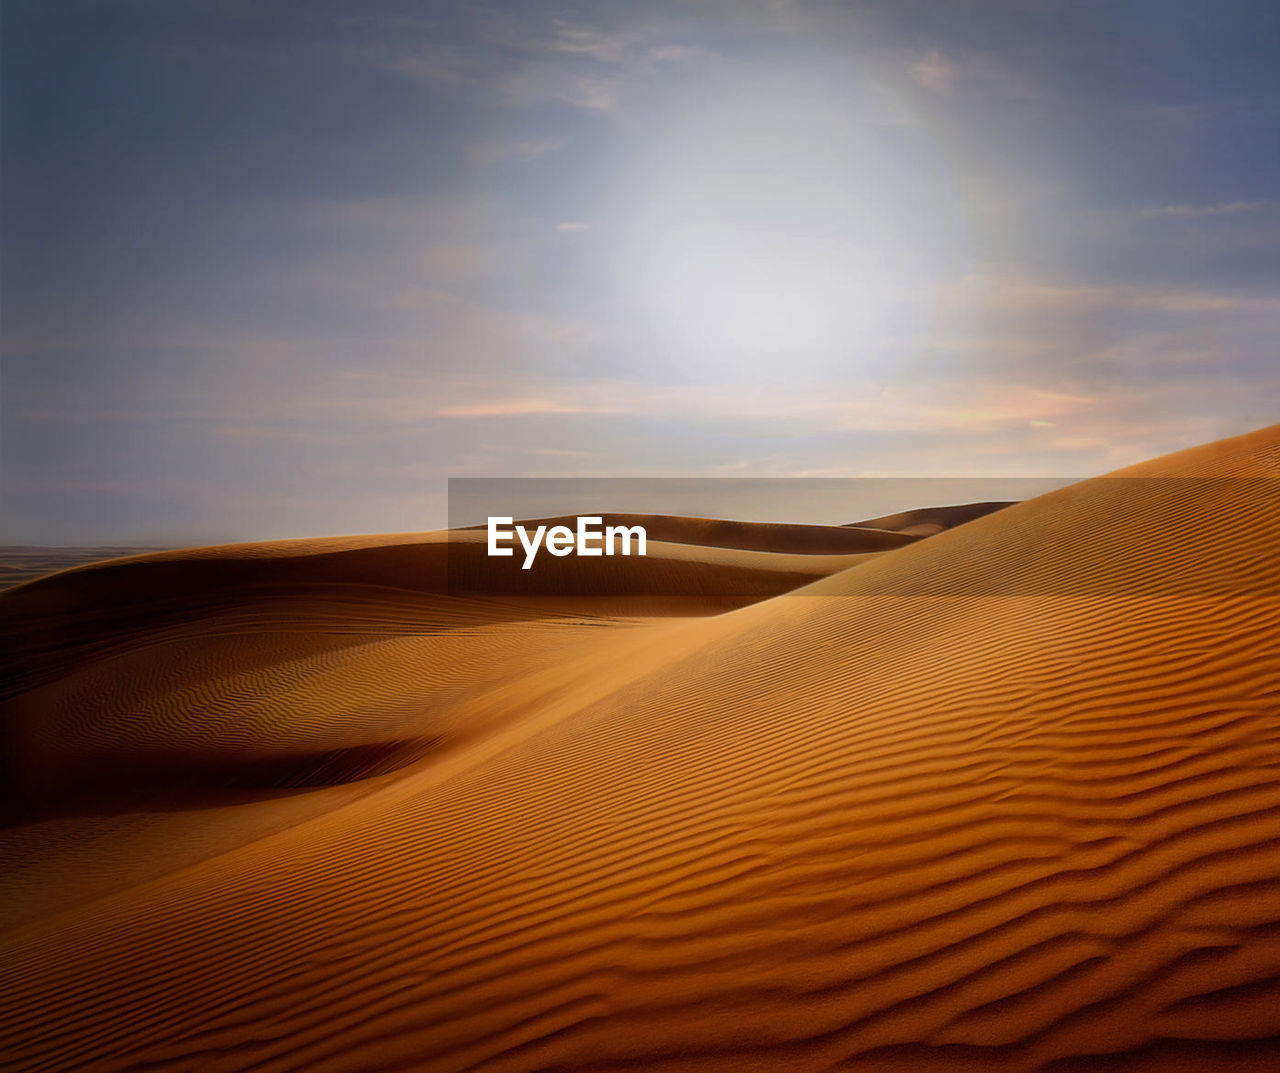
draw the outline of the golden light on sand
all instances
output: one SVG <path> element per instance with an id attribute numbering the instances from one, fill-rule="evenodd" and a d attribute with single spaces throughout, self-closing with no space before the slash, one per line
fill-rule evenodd
<path id="1" fill-rule="evenodd" d="M 1280 685 L 1278 426 L 1142 464 L 995 511 L 931 507 L 839 527 L 656 516 L 609 519 L 649 527 L 647 556 L 540 560 L 537 572 L 485 556 L 484 531 L 330 538 L 177 550 L 68 570 L 0 594 L 16 671 L 0 710 L 10 744 L 7 792 L 22 821 L 6 831 L 0 883 L 0 1048 L 9 1069 L 114 1073 L 268 1069 L 289 1073 L 753 1070 L 1053 1073 L 1265 1073 L 1276 1069 L 1280 967 L 1280 748 L 1275 701 Z M 454 581 L 491 582 L 496 562 L 508 564 L 503 597 L 458 595 Z"/>

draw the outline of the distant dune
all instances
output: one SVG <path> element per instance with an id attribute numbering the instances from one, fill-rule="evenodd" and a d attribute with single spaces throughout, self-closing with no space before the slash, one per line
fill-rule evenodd
<path id="1" fill-rule="evenodd" d="M 21 545 L 0 545 L 0 591 L 64 569 L 110 559 L 144 553 L 159 549 L 147 547 L 98 546 L 88 547 L 52 547 Z"/>
<path id="2" fill-rule="evenodd" d="M 494 584 L 478 531 L 243 545 L 157 553 L 58 573 L 0 594 L 10 671 L 0 714 L 10 823 L 0 834 L 0 1068 L 28 1071 L 777 1071 L 1266 1071 L 1280 1069 L 1280 425 L 1083 482 L 1024 503 L 922 509 L 841 528 L 650 518 L 660 530 L 647 559 L 550 560 L 535 580 L 513 567 Z"/>
<path id="3" fill-rule="evenodd" d="M 850 526 L 767 523 L 657 514 L 604 512 L 598 515 L 606 526 L 640 526 L 646 529 L 649 539 L 669 543 L 787 554 L 849 554 L 884 551 L 904 546 L 915 539 L 910 535 L 860 523 Z M 573 524 L 577 515 L 523 520 L 525 527 Z M 475 525 L 463 531 L 483 528 Z"/>
<path id="4" fill-rule="evenodd" d="M 872 529 L 894 532 L 902 535 L 919 536 L 932 535 L 968 522 L 1014 505 L 1013 501 L 990 501 L 950 506 L 918 508 L 872 519 L 851 523 L 849 527 L 858 530 Z"/>

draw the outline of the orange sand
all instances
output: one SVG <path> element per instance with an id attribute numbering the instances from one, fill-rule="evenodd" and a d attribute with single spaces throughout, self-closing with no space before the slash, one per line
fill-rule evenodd
<path id="1" fill-rule="evenodd" d="M 194 549 L 67 571 L 0 595 L 17 658 L 2 710 L 13 821 L 0 835 L 0 1065 L 10 1070 L 656 1071 L 1278 1070 L 1280 1056 L 1280 426 L 1122 471 L 1122 478 L 1220 478 L 1215 481 L 1091 480 L 889 550 L 813 555 L 804 547 L 662 542 L 651 560 L 598 560 L 600 600 L 572 567 L 518 596 L 461 598 L 441 590 L 441 534 Z M 733 581 L 743 607 L 664 595 L 693 576 Z M 473 536 L 461 538 L 457 570 L 483 570 Z"/>

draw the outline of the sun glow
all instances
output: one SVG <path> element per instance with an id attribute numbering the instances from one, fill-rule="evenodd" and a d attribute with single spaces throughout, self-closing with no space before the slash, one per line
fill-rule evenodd
<path id="1" fill-rule="evenodd" d="M 830 356 L 872 349 L 919 310 L 954 262 L 954 200 L 927 139 L 881 96 L 792 76 L 744 85 L 681 113 L 639 153 L 628 198 L 630 227 L 623 267 L 628 298 L 646 330 L 685 353 L 712 360 Z"/>

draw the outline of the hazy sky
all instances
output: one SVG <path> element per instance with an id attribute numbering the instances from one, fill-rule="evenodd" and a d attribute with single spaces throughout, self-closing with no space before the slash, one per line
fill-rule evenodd
<path id="1" fill-rule="evenodd" d="M 4 4 L 2 149 L 3 499 L 7 542 L 190 542 L 437 527 L 442 523 L 448 476 L 1087 475 L 1280 420 L 1280 7 L 1271 0 L 971 0 L 417 3 L 322 0 L 11 0 Z"/>

